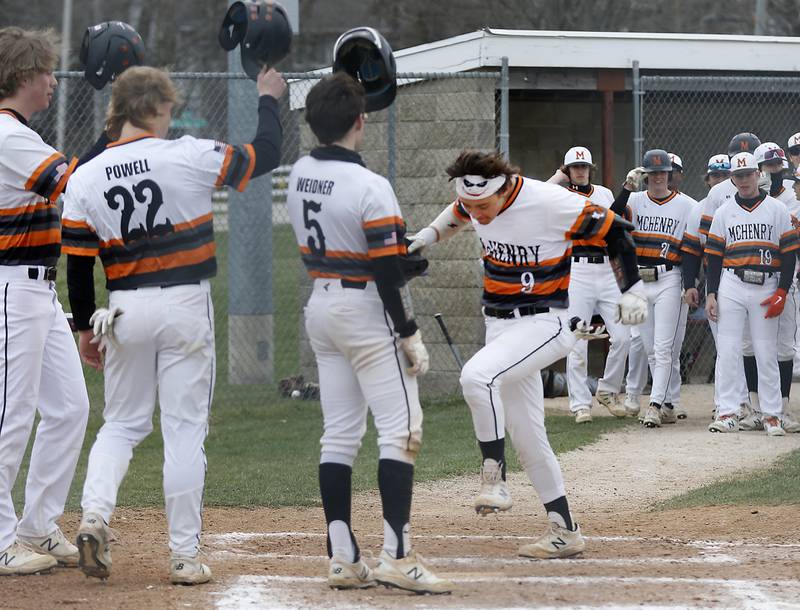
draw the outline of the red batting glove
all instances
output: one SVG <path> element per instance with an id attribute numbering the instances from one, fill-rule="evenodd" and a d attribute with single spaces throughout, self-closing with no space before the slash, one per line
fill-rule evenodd
<path id="1" fill-rule="evenodd" d="M 771 318 L 780 316 L 785 306 L 787 291 L 783 289 L 779 288 L 772 296 L 761 302 L 761 305 L 767 306 L 767 310 L 764 317 L 767 318 Z"/>

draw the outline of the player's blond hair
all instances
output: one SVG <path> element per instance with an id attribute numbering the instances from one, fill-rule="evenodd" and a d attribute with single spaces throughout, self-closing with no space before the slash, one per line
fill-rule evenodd
<path id="1" fill-rule="evenodd" d="M 38 74 L 48 74 L 53 72 L 58 64 L 58 54 L 59 38 L 53 29 L 33 30 L 26 30 L 13 26 L 0 28 L 0 93 L 0 100 L 13 96 L 24 81 Z"/>
<path id="2" fill-rule="evenodd" d="M 106 117 L 106 131 L 112 139 L 118 138 L 123 126 L 127 122 L 141 129 L 149 129 L 151 119 L 158 115 L 158 107 L 164 103 L 178 104 L 181 100 L 180 94 L 165 70 L 144 66 L 134 66 L 124 71 L 115 81 L 112 88 L 112 94 Z"/>

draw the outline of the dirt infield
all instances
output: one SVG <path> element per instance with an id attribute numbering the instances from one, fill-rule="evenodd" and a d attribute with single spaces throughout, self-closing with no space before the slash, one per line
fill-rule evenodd
<path id="1" fill-rule="evenodd" d="M 115 547 L 112 577 L 105 583 L 84 578 L 79 571 L 62 569 L 44 576 L 0 578 L 3 608 L 265 608 L 273 610 L 308 608 L 459 608 L 641 608 L 662 610 L 694 607 L 757 610 L 800 608 L 800 505 L 776 507 L 716 507 L 650 512 L 652 502 L 732 473 L 762 466 L 800 444 L 800 434 L 772 440 L 761 434 L 711 435 L 703 430 L 707 422 L 707 387 L 686 392 L 694 396 L 689 420 L 663 430 L 633 429 L 608 435 L 597 444 L 560 456 L 574 509 L 588 538 L 587 549 L 579 558 L 547 562 L 518 558 L 515 551 L 544 528 L 544 515 L 524 477 L 515 475 L 510 482 L 516 505 L 508 514 L 483 518 L 475 516 L 470 503 L 478 482 L 472 476 L 419 486 L 414 505 L 414 545 L 432 567 L 456 581 L 458 590 L 451 596 L 419 597 L 381 588 L 357 592 L 332 592 L 325 585 L 326 562 L 322 509 L 207 509 L 204 545 L 206 559 L 216 576 L 210 585 L 192 588 L 170 586 L 167 576 L 166 524 L 161 510 L 119 510 L 112 525 L 120 531 L 122 543 Z M 354 526 L 367 559 L 380 551 L 382 526 L 375 493 L 366 493 L 354 501 Z M 62 528 L 72 536 L 77 526 L 77 515 L 66 516 Z"/>

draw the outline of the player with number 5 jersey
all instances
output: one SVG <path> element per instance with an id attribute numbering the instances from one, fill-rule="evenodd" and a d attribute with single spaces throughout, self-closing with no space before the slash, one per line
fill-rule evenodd
<path id="1" fill-rule="evenodd" d="M 207 431 L 215 374 L 213 310 L 208 281 L 216 272 L 211 196 L 215 189 L 227 185 L 243 191 L 251 178 L 273 170 L 280 161 L 281 135 L 277 101 L 287 87 L 279 73 L 265 69 L 258 75 L 258 128 L 253 142 L 236 146 L 187 136 L 174 140 L 165 139 L 179 93 L 165 72 L 149 67 L 132 67 L 115 80 L 105 128 L 113 140 L 103 152 L 76 169 L 65 200 L 63 242 L 68 258 L 69 297 L 79 334 L 79 350 L 85 363 L 105 371 L 105 421 L 91 450 L 82 501 L 83 515 L 78 537 L 81 567 L 88 576 L 107 578 L 111 568 L 109 523 L 134 448 L 151 432 L 156 395 L 159 399 L 164 447 L 164 490 L 171 556 L 170 577 L 173 583 L 196 584 L 210 580 L 210 569 L 197 559 L 201 527 L 201 512 L 206 464 L 203 446 Z M 109 296 L 109 308 L 95 309 L 92 267 L 98 254 L 103 264 Z"/>

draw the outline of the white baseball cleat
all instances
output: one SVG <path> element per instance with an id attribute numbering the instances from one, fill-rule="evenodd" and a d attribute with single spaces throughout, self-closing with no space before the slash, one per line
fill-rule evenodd
<path id="1" fill-rule="evenodd" d="M 396 559 L 390 556 L 386 551 L 382 549 L 377 567 L 373 571 L 374 578 L 379 583 L 388 587 L 394 587 L 414 592 L 420 594 L 447 594 L 453 592 L 454 584 L 450 581 L 436 576 L 423 562 L 422 558 L 413 551 L 401 559 Z"/>
<path id="2" fill-rule="evenodd" d="M 652 402 L 645 411 L 642 421 L 645 428 L 653 428 L 660 427 L 662 422 L 661 419 L 661 410 Z"/>
<path id="3" fill-rule="evenodd" d="M 552 559 L 568 557 L 582 552 L 585 548 L 585 542 L 577 523 L 574 531 L 568 529 L 551 522 L 545 533 L 534 542 L 521 547 L 518 552 L 519 556 L 543 559 Z"/>
<path id="4" fill-rule="evenodd" d="M 752 409 L 749 405 L 743 404 L 741 407 L 741 411 L 743 415 L 739 420 L 739 428 L 744 431 L 756 431 L 764 429 L 762 418 L 763 417 L 761 413 Z"/>
<path id="5" fill-rule="evenodd" d="M 660 420 L 662 424 L 676 424 L 678 419 L 676 411 L 674 407 L 668 403 L 665 403 L 660 410 Z"/>
<path id="6" fill-rule="evenodd" d="M 67 567 L 78 567 L 79 563 L 79 553 L 77 547 L 67 540 L 60 528 L 56 528 L 53 532 L 46 536 L 38 537 L 30 537 L 18 536 L 19 542 L 32 548 L 39 553 L 52 556 L 57 560 L 58 564 Z"/>
<path id="7" fill-rule="evenodd" d="M 502 478 L 502 464 L 488 457 L 483 463 L 481 469 L 481 485 L 479 493 L 474 502 L 475 511 L 483 516 L 492 513 L 509 510 L 513 504 L 507 484 Z"/>
<path id="8" fill-rule="evenodd" d="M 0 552 L 0 575 L 28 575 L 51 571 L 58 563 L 55 557 L 37 552 L 26 545 L 18 542 L 16 542 Z"/>
<path id="9" fill-rule="evenodd" d="M 592 422 L 592 417 L 591 412 L 589 407 L 579 407 L 575 412 L 575 422 L 579 424 L 584 423 L 588 423 Z"/>
<path id="10" fill-rule="evenodd" d="M 782 419 L 782 426 L 786 433 L 800 433 L 800 422 L 789 412 L 784 412 Z"/>
<path id="11" fill-rule="evenodd" d="M 626 397 L 624 403 L 624 408 L 627 415 L 633 417 L 637 417 L 640 411 L 640 407 L 639 396 L 630 394 L 626 394 Z"/>
<path id="12" fill-rule="evenodd" d="M 79 553 L 79 564 L 82 571 L 88 577 L 95 577 L 104 580 L 110 576 L 112 563 L 110 547 L 110 543 L 116 541 L 116 535 L 99 514 L 90 512 L 84 514 L 81 521 L 77 538 L 77 546 Z"/>
<path id="13" fill-rule="evenodd" d="M 347 589 L 360 589 L 374 587 L 377 583 L 370 568 L 360 559 L 355 562 L 350 562 L 343 558 L 335 555 L 329 561 L 328 583 L 329 587 L 342 590 Z"/>
<path id="14" fill-rule="evenodd" d="M 604 391 L 598 390 L 595 396 L 599 404 L 607 408 L 608 410 L 613 416 L 623 418 L 628 414 L 626 408 L 622 405 L 618 394 Z"/>
<path id="15" fill-rule="evenodd" d="M 767 435 L 772 436 L 783 436 L 787 433 L 782 427 L 780 418 L 773 416 L 764 416 L 762 420 L 763 426 Z"/>
<path id="16" fill-rule="evenodd" d="M 718 415 L 716 419 L 708 425 L 708 429 L 710 432 L 721 433 L 730 433 L 739 432 L 739 422 L 738 417 L 734 414 L 729 414 L 725 415 Z"/>
<path id="17" fill-rule="evenodd" d="M 688 415 L 686 411 L 686 410 L 679 406 L 675 406 L 675 414 L 678 420 L 680 420 L 687 419 Z"/>
<path id="18" fill-rule="evenodd" d="M 191 585 L 201 584 L 209 582 L 212 577 L 211 569 L 196 557 L 189 557 L 177 555 L 172 555 L 170 559 L 170 580 L 172 584 Z"/>

